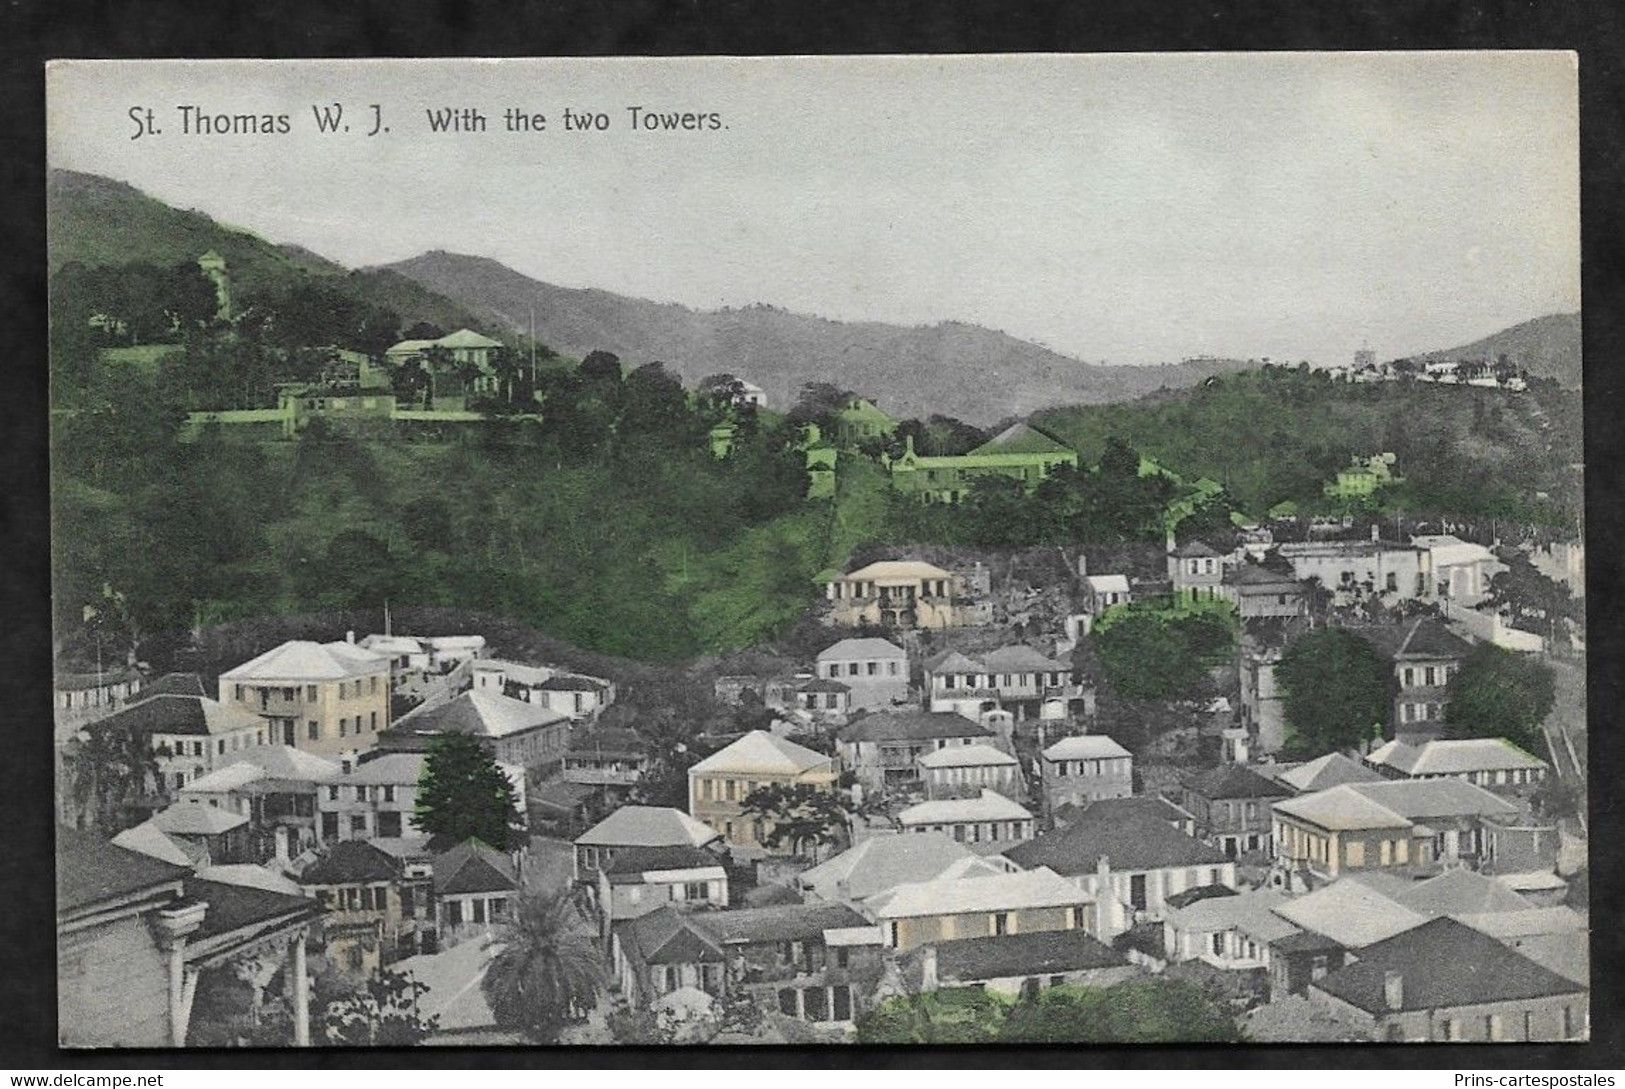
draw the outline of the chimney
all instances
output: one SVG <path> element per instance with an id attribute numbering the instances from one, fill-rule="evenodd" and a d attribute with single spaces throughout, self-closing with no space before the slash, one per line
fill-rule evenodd
<path id="1" fill-rule="evenodd" d="M 922 993 L 935 991 L 939 988 L 937 951 L 935 945 L 927 945 L 921 949 L 921 968 L 922 974 L 921 989 Z"/>
<path id="2" fill-rule="evenodd" d="M 345 753 L 340 755 L 340 765 L 342 774 L 349 775 L 354 771 L 354 757 L 349 753 Z"/>
<path id="3" fill-rule="evenodd" d="M 285 871 L 290 867 L 289 834 L 286 826 L 278 825 L 274 831 L 275 849 L 275 859 L 279 868 Z"/>
<path id="4" fill-rule="evenodd" d="M 1109 861 L 1109 856 L 1103 855 L 1098 858 L 1096 868 L 1096 874 L 1100 887 L 1096 891 L 1097 896 L 1104 892 L 1109 881 L 1111 871 Z"/>
<path id="5" fill-rule="evenodd" d="M 1384 998 L 1386 1010 L 1399 1012 L 1403 1007 L 1404 998 L 1403 977 L 1401 972 L 1389 970 L 1384 973 Z"/>
<path id="6" fill-rule="evenodd" d="M 1380 539 L 1380 524 L 1374 523 L 1371 528 L 1371 540 L 1377 543 Z"/>
<path id="7" fill-rule="evenodd" d="M 353 629 L 346 632 L 346 642 L 353 645 L 356 641 L 356 634 Z"/>
<path id="8" fill-rule="evenodd" d="M 1088 574 L 1088 567 L 1086 554 L 1080 551 L 1077 562 L 1077 573 L 1080 578 L 1085 578 Z"/>

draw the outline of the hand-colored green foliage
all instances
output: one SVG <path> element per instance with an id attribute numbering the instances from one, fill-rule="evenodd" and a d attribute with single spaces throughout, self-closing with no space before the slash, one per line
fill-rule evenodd
<path id="1" fill-rule="evenodd" d="M 1534 754 L 1549 757 L 1542 725 L 1555 701 L 1555 678 L 1552 668 L 1535 657 L 1486 643 L 1477 645 L 1464 660 L 1458 672 L 1450 679 L 1445 714 L 1446 737 L 1501 737 Z"/>
<path id="2" fill-rule="evenodd" d="M 1211 610 L 1175 611 L 1140 604 L 1112 612 L 1108 620 L 1098 625 L 1093 636 L 1094 649 L 1108 691 L 1127 700 L 1168 700 L 1190 695 L 1210 670 L 1227 660 L 1234 647 L 1234 621 L 1226 614 Z"/>
<path id="3" fill-rule="evenodd" d="M 807 847 L 831 842 L 845 827 L 847 811 L 838 794 L 806 784 L 767 784 L 747 794 L 742 801 L 742 814 L 746 819 L 761 820 L 763 827 L 762 843 L 771 848 L 787 843 L 793 852 L 799 853 Z"/>
<path id="4" fill-rule="evenodd" d="M 856 1026 L 858 1042 L 866 1044 L 981 1044 L 996 1040 L 1006 1015 L 1007 1003 L 983 990 L 968 988 L 950 988 L 916 996 L 891 998 L 859 1019 Z"/>
<path id="5" fill-rule="evenodd" d="M 1283 710 L 1289 733 L 1288 745 L 1295 754 L 1309 756 L 1352 747 L 1380 736 L 1389 716 L 1391 677 L 1387 663 L 1376 649 L 1362 637 L 1343 628 L 1321 628 L 1297 640 L 1287 649 L 1276 669 L 1276 678 L 1283 695 Z"/>
<path id="6" fill-rule="evenodd" d="M 478 740 L 467 735 L 451 734 L 436 739 L 431 745 L 418 788 L 413 823 L 424 833 L 461 842 L 472 837 L 502 851 L 512 846 L 521 822 L 514 786 Z"/>
<path id="7" fill-rule="evenodd" d="M 1100 989 L 1066 984 L 1048 988 L 1012 1006 L 999 1031 L 998 1041 L 1010 1043 L 1234 1043 L 1241 1039 L 1235 1018 L 1199 987 L 1185 981 L 1143 978 Z"/>

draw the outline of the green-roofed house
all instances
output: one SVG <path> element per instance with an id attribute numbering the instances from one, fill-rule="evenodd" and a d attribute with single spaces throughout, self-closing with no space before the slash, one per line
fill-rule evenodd
<path id="1" fill-rule="evenodd" d="M 854 447 L 864 440 L 886 438 L 893 434 L 900 423 L 866 398 L 853 396 L 834 417 L 835 440 L 839 446 Z"/>
<path id="2" fill-rule="evenodd" d="M 1078 466 L 1077 452 L 1024 422 L 1018 422 L 967 454 L 955 456 L 923 456 L 916 453 L 910 435 L 903 456 L 887 462 L 893 487 L 929 503 L 955 503 L 964 499 L 976 479 L 991 476 L 1002 476 L 1022 483 L 1030 492 L 1059 465 Z"/>

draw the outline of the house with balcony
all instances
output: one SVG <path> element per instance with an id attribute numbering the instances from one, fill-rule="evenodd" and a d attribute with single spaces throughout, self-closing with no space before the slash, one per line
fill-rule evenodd
<path id="1" fill-rule="evenodd" d="M 947 835 L 957 843 L 962 843 L 975 853 L 1000 853 L 1010 846 L 1030 840 L 1035 835 L 1034 819 L 1031 812 L 1005 795 L 985 788 L 978 796 L 925 801 L 901 810 L 895 818 L 904 836 L 931 833 Z"/>
<path id="2" fill-rule="evenodd" d="M 777 854 L 795 853 L 800 845 L 784 841 L 772 846 L 763 841 L 772 829 L 760 817 L 745 814 L 744 801 L 757 789 L 773 785 L 788 787 L 802 786 L 833 793 L 840 774 L 835 759 L 768 732 L 759 730 L 749 733 L 689 768 L 689 812 L 693 817 L 721 834 L 731 847 Z"/>
<path id="3" fill-rule="evenodd" d="M 1188 889 L 1212 885 L 1236 888 L 1236 863 L 1215 848 L 1173 827 L 1162 807 L 1146 805 L 1140 798 L 1098 800 L 1077 813 L 1066 826 L 1004 851 L 1005 857 L 1021 867 L 1045 867 L 1074 884 L 1096 906 L 1091 918 L 1091 933 L 1104 942 L 1139 924 L 1162 921 L 1167 898 Z"/>
<path id="4" fill-rule="evenodd" d="M 1272 808 L 1276 801 L 1294 796 L 1292 790 L 1280 782 L 1264 777 L 1246 766 L 1229 765 L 1207 770 L 1187 780 L 1180 791 L 1180 805 L 1197 819 L 1197 836 L 1222 850 L 1228 859 L 1251 855 L 1271 856 L 1273 849 L 1273 829 Z"/>
<path id="5" fill-rule="evenodd" d="M 348 839 L 329 845 L 296 876 L 306 895 L 313 897 L 328 911 L 321 935 L 327 963 L 337 970 L 354 977 L 377 977 L 383 966 L 419 950 L 422 916 L 434 910 L 428 882 L 408 877 L 402 860 L 361 839 Z"/>
<path id="6" fill-rule="evenodd" d="M 571 721 L 566 715 L 543 706 L 476 688 L 445 703 L 417 708 L 403 716 L 377 740 L 379 750 L 394 753 L 427 753 L 437 738 L 457 734 L 478 739 L 498 764 L 521 767 L 537 778 L 549 777 L 562 763 L 571 732 Z"/>
<path id="7" fill-rule="evenodd" d="M 339 774 L 340 763 L 290 747 L 269 745 L 241 751 L 237 761 L 194 780 L 177 792 L 179 802 L 207 806 L 247 817 L 250 855 L 255 862 L 291 858 L 317 845 L 317 799 L 325 783 Z"/>
<path id="8" fill-rule="evenodd" d="M 478 839 L 471 838 L 435 855 L 431 864 L 437 938 L 440 947 L 445 948 L 471 937 L 491 937 L 496 927 L 516 916 L 522 886 L 514 857 L 496 849 Z"/>
<path id="9" fill-rule="evenodd" d="M 889 640 L 869 637 L 843 639 L 819 652 L 816 661 L 817 680 L 837 682 L 848 690 L 847 710 L 880 710 L 907 703 L 909 695 L 909 665 L 906 651 Z"/>
<path id="10" fill-rule="evenodd" d="M 266 743 L 287 745 L 325 756 L 371 749 L 390 724 L 391 660 L 346 641 L 323 643 L 296 640 L 287 642 L 219 676 L 219 703 L 257 715 L 266 724 Z"/>
<path id="11" fill-rule="evenodd" d="M 1013 755 L 989 744 L 972 744 L 934 750 L 918 757 L 916 774 L 928 800 L 974 797 L 990 790 L 1012 800 L 1020 800 L 1026 793 L 1019 762 Z"/>
<path id="12" fill-rule="evenodd" d="M 997 746 L 1003 742 L 992 729 L 956 713 L 923 711 L 909 709 L 872 713 L 853 720 L 837 737 L 836 747 L 842 766 L 853 772 L 866 791 L 883 791 L 914 782 L 919 772 L 918 759 L 944 748 L 978 745 Z"/>
<path id="13" fill-rule="evenodd" d="M 143 678 L 139 671 L 131 667 L 120 666 L 103 670 L 81 671 L 59 668 L 53 673 L 53 700 L 57 741 L 67 740 L 81 727 L 117 711 L 134 698 L 142 688 Z"/>
<path id="14" fill-rule="evenodd" d="M 934 656 L 924 664 L 927 708 L 934 712 L 953 712 L 976 721 L 988 710 L 1006 710 L 1018 721 L 1041 717 L 1058 719 L 1092 711 L 1092 693 L 1079 683 L 1072 664 L 1051 658 L 1028 646 L 1018 644 L 999 648 L 974 657 L 952 650 Z"/>
<path id="15" fill-rule="evenodd" d="M 615 810 L 574 840 L 572 877 L 575 882 L 597 887 L 601 868 L 611 864 L 617 855 L 625 850 L 684 846 L 701 848 L 723 860 L 728 855 L 721 833 L 677 808 L 634 805 L 627 805 Z"/>
<path id="16" fill-rule="evenodd" d="M 401 839 L 421 835 L 414 823 L 418 786 L 427 762 L 426 753 L 390 752 L 359 763 L 351 759 L 341 760 L 338 772 L 318 785 L 316 793 L 319 839 L 327 844 L 350 840 Z"/>
<path id="17" fill-rule="evenodd" d="M 1450 865 L 1481 866 L 1488 858 L 1495 823 L 1520 816 L 1518 808 L 1492 793 L 1458 778 L 1352 783 L 1273 803 L 1276 861 L 1284 887 L 1297 888 L 1305 882 L 1333 880 L 1342 873 L 1375 868 L 1426 874 Z"/>
<path id="18" fill-rule="evenodd" d="M 909 560 L 889 560 L 872 563 L 845 574 L 834 574 L 824 577 L 825 596 L 831 607 L 825 621 L 836 626 L 899 629 L 939 629 L 963 627 L 978 622 L 978 613 L 960 577 L 931 563 Z"/>
<path id="19" fill-rule="evenodd" d="M 1503 738 L 1467 738 L 1429 741 L 1416 746 L 1396 739 L 1388 741 L 1365 756 L 1365 763 L 1384 777 L 1392 779 L 1458 778 L 1493 791 L 1523 792 L 1546 778 L 1551 765 Z"/>
<path id="20" fill-rule="evenodd" d="M 865 900 L 864 911 L 879 925 L 886 948 L 901 953 L 939 942 L 1040 932 L 1075 930 L 1093 932 L 1094 898 L 1044 866 L 1018 872 L 946 878 L 900 885 Z"/>
<path id="21" fill-rule="evenodd" d="M 1125 798 L 1133 795 L 1133 756 L 1128 750 L 1105 734 L 1088 734 L 1062 738 L 1040 752 L 1040 775 L 1046 810 L 1050 813 L 1066 805 L 1085 806 L 1103 799 Z"/>
<path id="22" fill-rule="evenodd" d="M 568 783 L 601 788 L 623 793 L 639 782 L 647 770 L 651 760 L 648 743 L 632 729 L 595 727 L 572 732 L 563 757 L 562 779 Z"/>
<path id="23" fill-rule="evenodd" d="M 606 940 L 615 924 L 670 906 L 678 910 L 723 909 L 730 907 L 728 874 L 716 853 L 696 847 L 680 846 L 627 849 L 620 850 L 609 864 L 599 869 L 598 904 Z"/>

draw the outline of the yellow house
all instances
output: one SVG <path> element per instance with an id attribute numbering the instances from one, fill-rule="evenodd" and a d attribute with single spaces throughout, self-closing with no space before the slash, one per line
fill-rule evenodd
<path id="1" fill-rule="evenodd" d="M 781 842 L 776 848 L 766 848 L 761 840 L 768 830 L 760 819 L 744 815 L 743 802 L 753 791 L 772 784 L 807 785 L 833 793 L 838 776 L 835 759 L 764 731 L 753 731 L 689 769 L 689 814 L 722 834 L 731 846 L 790 852 L 795 845 Z"/>
<path id="2" fill-rule="evenodd" d="M 962 626 L 975 622 L 960 579 L 951 572 L 922 561 L 877 561 L 847 574 L 834 575 L 825 579 L 825 596 L 832 604 L 828 621 L 835 625 L 938 629 Z"/>
<path id="3" fill-rule="evenodd" d="M 268 741 L 327 756 L 372 749 L 379 733 L 390 726 L 390 659 L 345 641 L 322 643 L 291 640 L 219 676 L 220 704 L 249 710 L 268 723 Z"/>
<path id="4" fill-rule="evenodd" d="M 881 927 L 885 946 L 900 952 L 937 942 L 1041 932 L 1092 929 L 1093 897 L 1045 866 L 1031 870 L 1012 873 L 946 878 L 900 885 L 869 899 L 864 906 Z"/>

